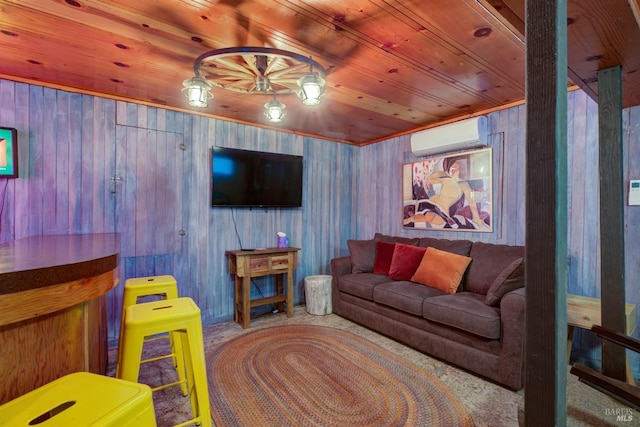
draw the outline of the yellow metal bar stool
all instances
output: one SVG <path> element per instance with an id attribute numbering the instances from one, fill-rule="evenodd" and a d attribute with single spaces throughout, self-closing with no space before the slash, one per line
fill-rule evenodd
<path id="1" fill-rule="evenodd" d="M 160 275 L 126 279 L 125 283 L 122 302 L 119 344 L 116 366 L 116 375 L 117 377 L 120 369 L 121 351 L 123 339 L 124 323 L 126 308 L 131 305 L 137 304 L 140 298 L 155 296 L 165 299 L 169 299 L 178 298 L 177 281 L 172 275 Z M 156 357 L 145 359 L 140 363 L 151 362 L 171 357 L 178 373 L 180 380 L 184 380 L 184 374 L 182 369 L 180 369 L 181 364 L 176 356 L 182 353 L 180 346 L 180 340 L 174 340 L 173 334 L 164 334 L 161 336 L 149 338 L 145 341 L 149 341 L 169 338 L 171 349 L 171 353 Z M 186 384 L 183 383 L 182 389 L 183 395 L 187 395 Z"/>
<path id="2" fill-rule="evenodd" d="M 211 421 L 203 338 L 200 309 L 191 298 L 182 297 L 175 299 L 163 300 L 131 305 L 126 309 L 124 329 L 124 341 L 121 345 L 122 351 L 121 368 L 118 377 L 130 381 L 138 381 L 141 361 L 143 344 L 146 337 L 152 336 L 162 333 L 174 333 L 178 335 L 174 338 L 181 340 L 183 357 L 178 356 L 178 360 L 184 359 L 184 364 L 193 418 L 177 426 L 184 426 L 194 423 L 207 427 L 211 427 Z"/>
<path id="3" fill-rule="evenodd" d="M 53 381 L 0 406 L 0 427 L 26 427 L 31 426 L 54 427 L 156 427 L 156 422 L 151 389 L 146 385 L 86 372 L 76 372 Z"/>

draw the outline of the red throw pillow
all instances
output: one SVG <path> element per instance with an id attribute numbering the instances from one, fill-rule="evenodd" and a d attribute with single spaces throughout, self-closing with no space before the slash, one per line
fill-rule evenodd
<path id="1" fill-rule="evenodd" d="M 381 242 L 376 242 L 376 253 L 373 271 L 374 274 L 388 275 L 390 268 L 394 251 L 396 245 L 395 243 Z"/>
<path id="2" fill-rule="evenodd" d="M 414 246 L 405 244 L 396 244 L 396 247 L 393 253 L 392 260 L 388 275 L 390 279 L 399 280 L 411 280 L 420 263 L 427 248 Z"/>

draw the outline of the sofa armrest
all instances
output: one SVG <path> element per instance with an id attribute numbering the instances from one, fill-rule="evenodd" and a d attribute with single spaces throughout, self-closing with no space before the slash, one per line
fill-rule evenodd
<path id="1" fill-rule="evenodd" d="M 331 260 L 331 267 L 332 275 L 337 276 L 342 276 L 346 274 L 350 274 L 352 266 L 351 265 L 351 260 L 350 256 L 342 256 L 344 257 L 335 258 Z"/>
<path id="2" fill-rule="evenodd" d="M 340 277 L 351 273 L 351 260 L 350 256 L 345 256 L 332 259 L 330 264 L 332 275 L 332 301 L 333 311 L 337 314 L 341 314 L 342 310 L 341 300 L 338 288 L 338 285 Z"/>
<path id="3" fill-rule="evenodd" d="M 504 374 L 504 378 L 501 377 L 501 382 L 517 390 L 523 387 L 524 367 L 524 348 L 525 326 L 525 308 L 526 304 L 525 295 L 525 288 L 520 288 L 504 295 L 500 302 L 501 324 L 502 328 L 501 351 L 501 363 L 504 369 L 501 369 L 500 376 Z"/>

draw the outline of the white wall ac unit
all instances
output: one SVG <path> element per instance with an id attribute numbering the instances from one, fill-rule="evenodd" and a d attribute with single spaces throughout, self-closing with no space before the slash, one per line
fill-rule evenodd
<path id="1" fill-rule="evenodd" d="M 487 116 L 479 116 L 473 118 L 460 121 L 449 124 L 436 127 L 415 133 L 411 135 L 411 149 L 414 155 L 419 156 L 424 156 L 433 155 L 441 153 L 473 148 L 487 145 Z"/>

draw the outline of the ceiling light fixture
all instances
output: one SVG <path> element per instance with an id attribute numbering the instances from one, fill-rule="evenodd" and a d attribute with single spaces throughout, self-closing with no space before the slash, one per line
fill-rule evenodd
<path id="1" fill-rule="evenodd" d="M 297 83 L 300 87 L 298 95 L 304 104 L 311 106 L 319 104 L 320 98 L 325 93 L 325 80 L 316 73 L 311 71 L 298 80 Z"/>
<path id="2" fill-rule="evenodd" d="M 183 82 L 183 92 L 187 98 L 189 105 L 196 107 L 203 108 L 208 105 L 208 99 L 214 98 L 210 91 L 211 85 L 199 76 L 194 77 Z"/>
<path id="3" fill-rule="evenodd" d="M 265 104 L 265 113 L 271 122 L 280 122 L 284 116 L 284 104 L 276 100 L 276 95 L 295 94 L 301 99 L 304 105 L 317 105 L 325 91 L 325 82 L 326 72 L 321 65 L 309 57 L 280 49 L 261 47 L 231 47 L 206 52 L 195 59 L 193 66 L 195 76 L 183 82 L 185 95 L 192 106 L 204 108 L 208 105 L 207 101 L 214 97 L 210 90 L 214 87 L 239 93 L 250 94 L 273 95 L 273 100 Z"/>
<path id="4" fill-rule="evenodd" d="M 282 121 L 285 115 L 284 109 L 287 107 L 282 103 L 277 100 L 275 94 L 272 100 L 264 105 L 265 109 L 264 113 L 270 122 L 274 123 L 278 123 Z"/>

